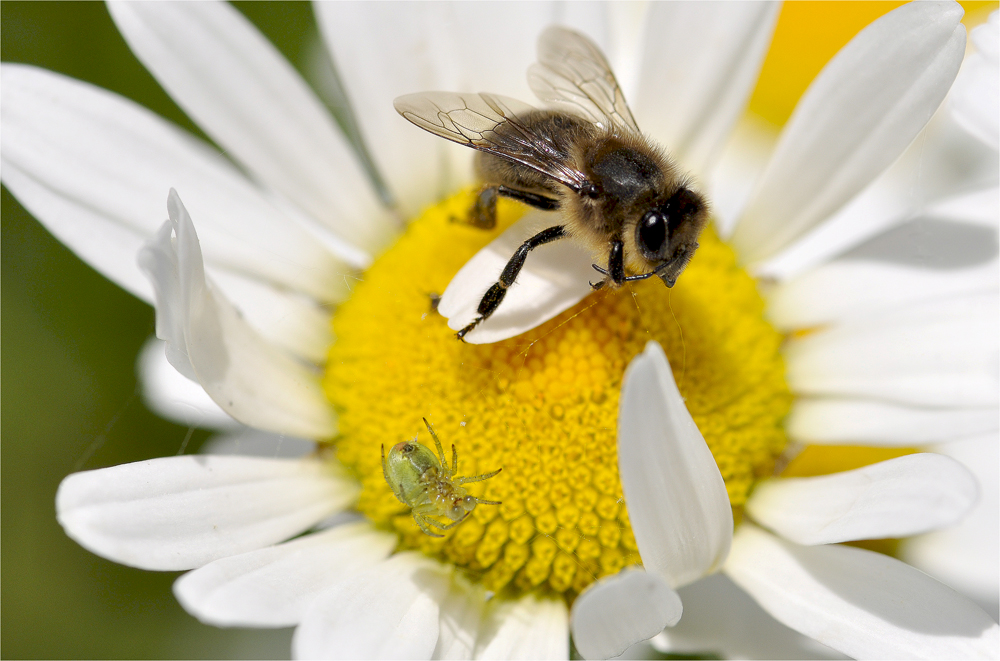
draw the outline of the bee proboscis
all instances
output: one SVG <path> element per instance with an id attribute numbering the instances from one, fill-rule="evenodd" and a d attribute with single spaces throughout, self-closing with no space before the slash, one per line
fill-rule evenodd
<path id="1" fill-rule="evenodd" d="M 656 275 L 670 288 L 694 254 L 700 234 L 708 219 L 708 204 L 662 150 L 641 134 L 607 61 L 596 45 L 583 35 L 563 27 L 550 27 L 542 33 L 538 46 L 538 62 L 528 69 L 528 83 L 537 96 L 554 107 L 541 110 L 511 98 L 489 93 L 425 92 L 398 97 L 393 105 L 404 118 L 429 132 L 477 150 L 475 168 L 484 184 L 470 213 L 470 223 L 486 228 L 495 226 L 497 195 L 512 198 L 539 209 L 561 212 L 560 223 L 533 235 L 520 246 L 478 304 L 477 318 L 457 333 L 460 339 L 495 312 L 517 277 L 530 250 L 568 236 L 589 246 L 595 255 L 607 255 L 606 265 L 593 264 L 603 278 L 591 287 L 615 286 Z"/>

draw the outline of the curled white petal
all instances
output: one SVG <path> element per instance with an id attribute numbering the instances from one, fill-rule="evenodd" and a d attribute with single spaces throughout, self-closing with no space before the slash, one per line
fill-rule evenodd
<path id="1" fill-rule="evenodd" d="M 327 352 L 333 340 L 330 324 L 330 305 L 321 304 L 311 297 L 224 269 L 215 268 L 208 271 L 209 277 L 240 312 L 250 325 L 272 344 L 285 350 L 304 361 L 320 365 L 325 361 Z M 354 276 L 345 276 L 345 282 L 353 280 Z"/>
<path id="2" fill-rule="evenodd" d="M 359 489 L 343 470 L 317 461 L 211 456 L 180 456 L 157 459 L 69 475 L 61 484 L 56 497 L 57 517 L 69 536 L 94 553 L 123 564 L 154 570 L 190 569 L 227 556 L 260 548 L 290 538 L 351 503 Z"/>
<path id="3" fill-rule="evenodd" d="M 448 572 L 427 557 L 414 553 L 396 554 L 389 560 L 359 571 L 328 589 L 312 602 L 293 637 L 293 656 L 300 659 L 429 659 L 438 639 L 439 601 L 448 589 Z"/>
<path id="4" fill-rule="evenodd" d="M 619 656 L 634 643 L 651 638 L 668 626 L 676 624 L 682 616 L 682 603 L 677 593 L 658 575 L 636 568 L 624 570 L 619 574 L 599 579 L 575 600 L 571 613 L 571 629 L 575 647 L 584 659 L 606 659 Z"/>
<path id="5" fill-rule="evenodd" d="M 335 432 L 335 419 L 319 385 L 318 377 L 293 359 L 265 342 L 206 279 L 199 243 L 191 219 L 175 191 L 171 190 L 168 201 L 169 220 L 160 231 L 156 241 L 140 252 L 140 263 L 151 279 L 157 294 L 157 335 L 167 341 L 167 359 L 184 375 L 196 380 L 222 409 L 244 424 L 271 431 L 306 437 L 328 437 Z"/>
<path id="6" fill-rule="evenodd" d="M 166 342 L 152 336 L 141 349 L 137 363 L 137 370 L 141 379 L 143 401 L 150 410 L 165 418 L 186 426 L 213 429 L 230 429 L 242 427 L 237 421 L 220 408 L 197 382 L 181 374 L 166 358 Z"/>
<path id="7" fill-rule="evenodd" d="M 771 162 L 732 237 L 741 259 L 751 264 L 769 257 L 840 208 L 900 156 L 940 104 L 957 74 L 965 49 L 965 29 L 959 22 L 964 12 L 956 2 L 942 3 L 912 3 L 894 10 L 866 27 L 830 61 L 805 93 L 784 130 Z"/>
<path id="8" fill-rule="evenodd" d="M 733 531 L 732 512 L 725 484 L 712 454 L 690 415 L 676 386 L 669 363 L 661 347 L 655 342 L 649 342 L 644 352 L 632 361 L 624 375 L 619 416 L 618 454 L 619 471 L 630 520 L 645 570 L 661 575 L 673 589 L 694 581 L 718 569 L 726 559 Z"/>
<path id="9" fill-rule="evenodd" d="M 313 600 L 327 589 L 348 579 L 354 572 L 380 562 L 394 549 L 395 537 L 376 531 L 366 523 L 353 523 L 339 526 L 302 537 L 286 543 L 219 559 L 184 575 L 174 585 L 174 591 L 183 608 L 203 622 L 218 626 L 277 627 L 298 625 Z"/>
<path id="10" fill-rule="evenodd" d="M 246 456 L 272 458 L 303 458 L 317 450 L 317 444 L 314 440 L 275 434 L 243 426 L 228 433 L 217 434 L 209 438 L 199 450 L 199 454 Z"/>
<path id="11" fill-rule="evenodd" d="M 779 539 L 745 522 L 737 532 L 725 571 L 736 583 L 751 594 L 771 615 L 788 626 L 857 659 L 909 658 L 995 658 L 1000 644 L 1000 628 L 986 613 L 966 598 L 910 566 L 886 555 L 841 545 L 800 546 Z"/>
<path id="12" fill-rule="evenodd" d="M 923 453 L 900 457 L 849 471 L 825 476 L 766 480 L 756 486 L 745 508 L 755 521 L 797 544 L 811 545 L 837 543 L 851 540 L 906 537 L 955 524 L 971 510 L 978 497 L 976 478 L 958 462 L 942 455 Z"/>
<path id="13" fill-rule="evenodd" d="M 469 343 L 480 344 L 495 342 L 518 335 L 547 321 L 578 302 L 591 292 L 590 281 L 601 277 L 592 267 L 593 260 L 586 251 L 570 238 L 538 247 L 529 253 L 522 270 L 495 313 L 466 335 L 464 339 Z M 540 216 L 533 214 L 515 224 L 481 250 L 458 271 L 443 294 L 438 309 L 453 330 L 460 330 L 476 318 L 478 305 L 486 291 L 496 282 L 507 263 L 524 241 L 548 225 L 543 223 L 559 224 L 548 214 Z"/>

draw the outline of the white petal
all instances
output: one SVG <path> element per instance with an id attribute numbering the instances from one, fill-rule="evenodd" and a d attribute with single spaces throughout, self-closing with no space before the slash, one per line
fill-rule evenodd
<path id="1" fill-rule="evenodd" d="M 753 268 L 758 276 L 784 280 L 832 258 L 897 225 L 915 218 L 977 222 L 977 216 L 988 212 L 995 229 L 997 216 L 997 184 L 1000 168 L 996 153 L 963 131 L 940 109 L 899 159 L 851 201 L 814 229 L 777 254 Z"/>
<path id="2" fill-rule="evenodd" d="M 242 427 L 239 423 L 219 407 L 198 383 L 184 376 L 167 361 L 165 353 L 166 343 L 154 337 L 146 342 L 139 355 L 137 367 L 142 384 L 143 401 L 150 410 L 163 417 L 186 426 L 213 429 L 230 429 Z"/>
<path id="3" fill-rule="evenodd" d="M 651 641 L 656 649 L 672 654 L 676 658 L 692 658 L 711 655 L 726 659 L 820 659 L 845 658 L 833 650 L 783 625 L 768 614 L 745 592 L 738 587 L 724 574 L 718 573 L 681 588 L 679 593 L 684 605 L 684 616 L 676 625 L 663 631 Z"/>
<path id="4" fill-rule="evenodd" d="M 1000 28 L 997 11 L 990 15 L 988 23 L 974 28 L 970 36 L 976 47 L 976 52 L 967 57 L 950 96 L 951 109 L 957 122 L 994 150 L 1000 149 L 1000 123 L 997 118 L 1000 114 L 1000 63 L 998 59 L 998 44 L 1000 40 Z"/>
<path id="5" fill-rule="evenodd" d="M 141 263 L 157 289 L 157 335 L 168 342 L 167 359 L 181 372 L 196 379 L 219 406 L 242 423 L 265 430 L 304 437 L 328 437 L 336 430 L 333 413 L 321 389 L 317 376 L 290 357 L 267 343 L 246 323 L 235 309 L 206 281 L 198 239 L 189 215 L 175 192 L 171 190 L 168 205 L 170 220 L 165 224 L 156 243 L 149 246 L 140 254 Z M 170 239 L 171 228 L 176 235 L 176 243 Z"/>
<path id="6" fill-rule="evenodd" d="M 241 313 L 248 323 L 256 329 L 272 344 L 279 347 L 308 362 L 322 364 L 333 341 L 329 307 L 320 305 L 310 297 L 223 269 L 212 269 L 209 274 L 212 280 Z"/>
<path id="7" fill-rule="evenodd" d="M 679 394 L 667 358 L 658 343 L 650 341 L 643 353 L 632 361 L 624 375 L 619 416 L 618 457 L 621 480 L 629 516 L 643 564 L 647 571 L 658 573 L 673 588 L 692 582 L 718 569 L 728 554 L 733 528 L 732 512 L 725 485 L 714 458 Z"/>
<path id="8" fill-rule="evenodd" d="M 896 9 L 865 28 L 825 67 L 805 93 L 784 130 L 770 164 L 732 239 L 742 259 L 753 264 L 773 254 L 840 208 L 898 158 L 939 106 L 955 77 L 964 55 L 965 31 L 959 22 L 964 12 L 957 3 L 914 3 Z"/>
<path id="9" fill-rule="evenodd" d="M 955 297 L 1000 288 L 1000 271 L 997 258 L 997 230 L 980 225 L 924 218 L 894 228 L 856 248 L 842 258 L 814 269 L 779 285 L 768 296 L 768 319 L 778 327 L 784 329 L 812 327 L 923 301 Z"/>
<path id="10" fill-rule="evenodd" d="M 894 558 L 866 550 L 836 545 L 804 547 L 780 540 L 751 525 L 743 524 L 737 532 L 725 571 L 739 585 L 750 593 L 772 616 L 791 627 L 857 659 L 886 658 L 991 658 L 996 656 L 1000 629 L 978 606 L 947 587 Z"/>
<path id="11" fill-rule="evenodd" d="M 156 459 L 70 475 L 61 484 L 56 497 L 57 516 L 69 536 L 89 550 L 120 563 L 152 570 L 190 569 L 227 556 L 256 549 L 290 538 L 349 504 L 356 496 L 358 487 L 342 469 L 316 461 L 207 456 L 180 456 Z"/>
<path id="12" fill-rule="evenodd" d="M 523 73 L 534 59 L 534 41 L 543 28 L 557 20 L 558 3 L 481 3 L 318 3 L 314 5 L 320 29 L 331 51 L 369 151 L 403 215 L 408 216 L 472 180 L 472 150 L 424 133 L 397 115 L 392 105 L 393 98 L 403 94 L 434 90 L 467 91 L 493 91 L 527 101 L 532 98 Z"/>
<path id="13" fill-rule="evenodd" d="M 682 612 L 681 598 L 659 575 L 636 568 L 625 570 L 618 574 L 600 579 L 577 598 L 571 611 L 571 629 L 575 647 L 584 659 L 606 659 L 620 656 L 631 644 L 651 638 L 668 626 L 672 626 L 680 620 Z"/>
<path id="14" fill-rule="evenodd" d="M 603 277 L 593 270 L 591 256 L 573 240 L 564 239 L 540 247 L 530 252 L 522 270 L 495 313 L 464 337 L 467 342 L 475 344 L 492 343 L 518 335 L 547 321 L 580 301 L 592 290 L 589 283 Z M 512 226 L 480 251 L 461 268 L 446 288 L 438 307 L 438 312 L 447 318 L 449 327 L 455 330 L 462 329 L 476 318 L 478 305 L 484 294 L 497 280 L 509 260 L 524 241 L 552 223 L 558 223 L 548 214 L 532 214 Z"/>
<path id="15" fill-rule="evenodd" d="M 645 20 L 644 50 L 637 92 L 631 106 L 642 131 L 662 144 L 684 167 L 704 177 L 743 110 L 755 83 L 772 35 L 780 7 L 777 3 L 753 2 L 729 3 L 689 3 L 668 2 L 653 4 Z"/>
<path id="16" fill-rule="evenodd" d="M 312 603 L 293 638 L 293 657 L 301 659 L 430 659 L 438 637 L 438 600 L 445 594 L 448 584 L 448 573 L 438 564 L 419 554 L 405 553 L 393 556 L 390 560 L 359 571 L 329 589 Z"/>
<path id="17" fill-rule="evenodd" d="M 718 161 L 710 173 L 708 196 L 711 201 L 713 224 L 720 237 L 727 240 L 731 235 L 741 213 L 769 159 L 778 136 L 777 129 L 764 120 L 750 113 L 746 113 L 740 118 L 719 155 Z"/>
<path id="18" fill-rule="evenodd" d="M 237 430 L 231 433 L 218 434 L 209 438 L 199 450 L 199 454 L 247 456 L 271 458 L 303 458 L 317 451 L 317 444 L 314 440 L 278 435 L 242 426 Z"/>
<path id="19" fill-rule="evenodd" d="M 781 283 L 768 296 L 768 318 L 782 329 L 810 327 L 874 312 L 879 312 L 920 301 L 954 297 L 1000 286 L 1000 273 L 997 268 L 997 222 L 1000 217 L 1000 191 L 995 188 L 953 196 L 939 202 L 914 219 L 885 231 L 856 246 L 836 260 Z"/>
<path id="20" fill-rule="evenodd" d="M 863 399 L 819 398 L 799 398 L 794 404 L 785 425 L 790 438 L 803 443 L 845 445 L 910 446 L 952 441 L 997 431 L 1000 427 L 1000 411 L 995 407 L 969 408 L 938 408 L 903 406 L 886 402 Z"/>
<path id="21" fill-rule="evenodd" d="M 974 599 L 996 619 L 1000 586 L 1000 569 L 996 560 L 1000 555 L 1000 464 L 998 436 L 994 433 L 977 439 L 971 439 L 934 447 L 934 451 L 944 453 L 961 462 L 974 473 L 980 485 L 981 497 L 976 507 L 960 525 L 903 541 L 900 550 L 900 558 Z"/>
<path id="22" fill-rule="evenodd" d="M 530 594 L 513 601 L 500 597 L 494 597 L 488 605 L 487 618 L 480 633 L 474 658 L 484 660 L 515 659 L 569 659 L 569 647 L 568 612 L 562 598 L 541 597 Z"/>
<path id="23" fill-rule="evenodd" d="M 439 636 L 432 658 L 437 659 L 472 659 L 478 634 L 483 619 L 486 600 L 486 593 L 480 584 L 473 584 L 456 572 L 452 576 L 447 595 L 440 601 Z"/>
<path id="24" fill-rule="evenodd" d="M 449 16 L 449 8 L 442 4 L 316 3 L 314 9 L 320 29 L 330 49 L 367 148 L 402 214 L 407 217 L 471 179 L 471 151 L 422 132 L 397 114 L 392 105 L 393 98 L 404 94 L 436 89 L 457 89 L 454 71 L 459 67 Z"/>
<path id="25" fill-rule="evenodd" d="M 2 64 L 2 152 L 4 181 L 23 204 L 59 238 L 129 290 L 148 296 L 149 286 L 136 287 L 135 236 L 153 237 L 164 218 L 162 198 L 171 185 L 183 191 L 192 210 L 202 219 L 202 233 L 208 262 L 309 294 L 320 300 L 338 300 L 348 290 L 342 276 L 365 262 L 359 255 L 334 253 L 255 187 L 215 150 L 132 102 L 91 85 L 31 66 Z"/>
<path id="26" fill-rule="evenodd" d="M 786 352 L 788 385 L 798 394 L 877 398 L 910 405 L 977 407 L 995 406 L 1000 394 L 997 358 L 1000 347 L 998 297 L 992 293 L 913 306 L 876 317 L 872 316 L 790 340 Z"/>
<path id="27" fill-rule="evenodd" d="M 866 539 L 899 538 L 926 532 L 954 524 L 967 515 L 978 499 L 978 487 L 974 476 L 958 462 L 942 455 L 923 453 L 900 457 L 841 473 L 816 477 L 766 480 L 758 484 L 746 505 L 747 511 L 757 523 L 798 544 L 815 545 Z"/>
<path id="28" fill-rule="evenodd" d="M 201 621 L 216 626 L 281 627 L 298 624 L 315 598 L 326 590 L 348 579 L 356 572 L 381 562 L 392 550 L 396 542 L 394 535 L 376 531 L 367 523 L 354 523 L 307 535 L 286 543 L 216 560 L 181 577 L 174 585 L 174 592 L 182 606 Z"/>
<path id="29" fill-rule="evenodd" d="M 110 2 L 109 12 L 134 53 L 182 108 L 200 127 L 256 178 L 287 197 L 343 239 L 369 251 L 378 251 L 395 232 L 394 223 L 378 202 L 372 186 L 355 155 L 330 116 L 294 69 L 242 14 L 226 3 L 146 3 Z"/>
<path id="30" fill-rule="evenodd" d="M 3 183 L 26 209 L 63 243 L 88 264 L 111 281 L 137 297 L 149 303 L 153 302 L 153 289 L 137 267 L 134 258 L 148 237 L 145 233 L 115 220 L 101 210 L 80 202 L 74 194 L 61 190 L 49 181 L 42 169 L 22 168 L 16 160 L 17 154 L 15 149 L 8 150 L 10 132 L 18 130 L 13 122 L 7 125 L 7 94 L 3 107 L 4 140 L 0 159 Z M 9 71 L 5 63 L 2 71 Z M 7 75 L 3 77 L 5 89 Z"/>

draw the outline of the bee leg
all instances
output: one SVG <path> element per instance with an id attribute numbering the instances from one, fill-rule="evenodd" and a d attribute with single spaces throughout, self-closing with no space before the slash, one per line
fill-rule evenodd
<path id="1" fill-rule="evenodd" d="M 498 187 L 493 185 L 488 185 L 483 187 L 477 196 L 475 202 L 469 212 L 468 219 L 468 223 L 473 226 L 482 229 L 492 229 L 496 224 L 496 210 L 498 191 Z"/>
<path id="2" fill-rule="evenodd" d="M 615 286 L 619 286 L 625 281 L 624 262 L 624 251 L 622 239 L 615 239 L 611 244 L 611 249 L 609 255 L 609 276 Z"/>
<path id="3" fill-rule="evenodd" d="M 624 250 L 623 243 L 620 239 L 616 239 L 611 242 L 611 248 L 609 254 L 607 270 L 596 264 L 592 265 L 594 269 L 606 277 L 597 283 L 589 283 L 594 291 L 598 290 L 610 283 L 615 287 L 621 286 L 626 280 L 624 269 Z"/>
<path id="4" fill-rule="evenodd" d="M 520 246 L 508 262 L 500 276 L 499 280 L 488 290 L 481 300 L 477 309 L 479 316 L 456 334 L 460 340 L 480 323 L 494 313 L 504 298 L 508 289 L 515 281 L 524 264 L 526 257 L 531 250 L 540 246 L 565 237 L 566 235 L 565 227 L 560 225 L 548 228 L 531 237 Z"/>
<path id="5" fill-rule="evenodd" d="M 468 220 L 469 224 L 482 229 L 492 229 L 496 224 L 496 208 L 498 195 L 519 201 L 535 208 L 543 210 L 555 210 L 559 208 L 559 200 L 535 193 L 515 189 L 500 185 L 486 185 L 480 191 L 473 206 L 470 210 Z"/>
<path id="6" fill-rule="evenodd" d="M 505 197 L 516 200 L 538 209 L 548 211 L 557 210 L 559 207 L 559 200 L 538 194 L 510 188 L 502 185 L 497 187 L 497 193 Z"/>

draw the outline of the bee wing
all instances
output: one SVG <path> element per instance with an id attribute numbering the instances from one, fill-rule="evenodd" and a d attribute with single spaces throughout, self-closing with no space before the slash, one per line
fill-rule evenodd
<path id="1" fill-rule="evenodd" d="M 543 32 L 538 41 L 538 61 L 528 69 L 528 83 L 538 98 L 563 110 L 582 116 L 597 125 L 607 129 L 616 127 L 640 133 L 637 125 L 627 105 L 622 92 L 603 54 L 591 40 L 579 33 L 562 27 L 550 27 Z"/>
<path id="2" fill-rule="evenodd" d="M 401 96 L 394 100 L 394 107 L 403 117 L 417 126 L 448 140 L 511 160 L 533 169 L 560 182 L 576 191 L 587 181 L 585 175 L 569 165 L 569 157 L 550 140 L 519 121 L 518 117 L 535 110 L 531 105 L 507 97 L 486 93 L 472 94 L 441 92 L 426 92 Z"/>

